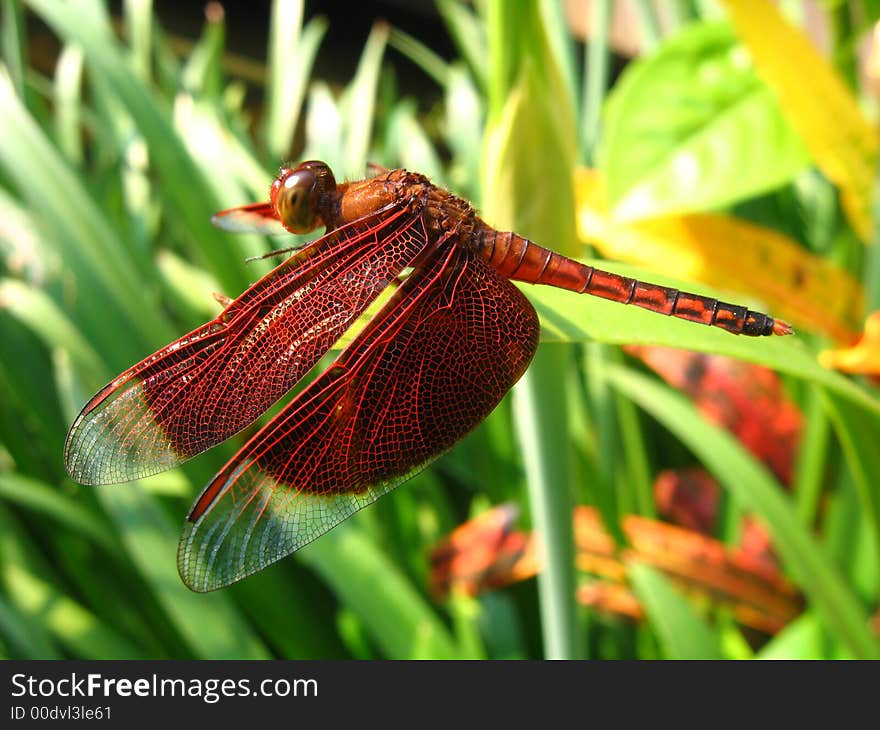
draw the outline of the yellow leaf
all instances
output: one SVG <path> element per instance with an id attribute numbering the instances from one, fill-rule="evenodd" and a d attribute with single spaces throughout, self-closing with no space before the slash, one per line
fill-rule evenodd
<path id="1" fill-rule="evenodd" d="M 855 99 L 837 73 L 817 51 L 809 39 L 783 19 L 775 5 L 765 0 L 723 0 L 730 18 L 753 60 L 757 73 L 776 93 L 786 117 L 801 136 L 820 170 L 839 188 L 844 211 L 853 228 L 864 242 L 871 239 L 871 193 L 880 147 L 877 131 L 861 112 Z"/>
<path id="2" fill-rule="evenodd" d="M 696 214 L 660 217 L 632 222 L 618 222 L 607 212 L 599 170 L 581 169 L 577 173 L 576 189 L 579 237 L 607 257 L 637 263 L 659 272 L 704 282 L 715 287 L 749 294 L 761 300 L 772 312 L 806 329 L 824 332 L 839 341 L 851 342 L 861 317 L 864 295 L 860 283 L 845 271 L 823 258 L 809 253 L 788 237 L 774 231 L 721 214 Z"/>
<path id="3" fill-rule="evenodd" d="M 880 376 L 880 312 L 875 312 L 866 319 L 863 337 L 852 347 L 820 352 L 819 359 L 820 364 L 827 368 L 839 370 L 847 373 Z"/>

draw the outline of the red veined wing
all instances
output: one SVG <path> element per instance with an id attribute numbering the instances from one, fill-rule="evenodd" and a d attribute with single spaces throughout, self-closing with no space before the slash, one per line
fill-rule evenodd
<path id="1" fill-rule="evenodd" d="M 278 216 L 272 202 L 263 202 L 234 208 L 222 211 L 212 216 L 212 222 L 215 226 L 234 233 L 258 233 L 272 235 L 288 233 Z"/>
<path id="2" fill-rule="evenodd" d="M 489 414 L 525 370 L 537 347 L 539 327 L 535 311 L 518 289 L 470 253 L 454 247 L 434 257 L 409 276 L 370 323 L 328 369 L 299 394 L 220 471 L 196 501 L 181 539 L 178 557 L 180 576 L 192 590 L 207 591 L 228 585 L 295 551 L 396 487 L 458 441 Z"/>
<path id="3" fill-rule="evenodd" d="M 83 484 L 104 484 L 137 479 L 172 467 L 225 440 L 255 420 L 315 365 L 377 296 L 426 246 L 427 236 L 419 214 L 402 207 L 389 206 L 327 234 L 282 263 L 232 302 L 219 317 L 187 334 L 123 373 L 94 396 L 71 427 L 65 447 L 65 461 L 70 477 Z"/>

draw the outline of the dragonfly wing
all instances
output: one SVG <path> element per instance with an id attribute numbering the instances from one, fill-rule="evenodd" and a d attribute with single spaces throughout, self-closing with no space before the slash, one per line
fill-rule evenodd
<path id="1" fill-rule="evenodd" d="M 170 468 L 232 436 L 257 418 L 313 367 L 378 295 L 426 246 L 427 236 L 418 213 L 390 207 L 335 230 L 295 254 L 235 299 L 220 316 L 158 351 L 108 384 L 87 404 L 71 428 L 64 448 L 68 473 L 82 484 L 103 484 L 136 479 Z"/>
<path id="2" fill-rule="evenodd" d="M 218 473 L 194 505 L 182 537 L 178 557 L 181 577 L 193 590 L 206 591 L 228 585 L 299 549 L 410 477 L 449 448 L 486 417 L 525 370 L 537 346 L 539 327 L 534 309 L 512 284 L 466 252 L 453 248 L 413 271 L 371 322 L 326 371 L 301 392 Z"/>

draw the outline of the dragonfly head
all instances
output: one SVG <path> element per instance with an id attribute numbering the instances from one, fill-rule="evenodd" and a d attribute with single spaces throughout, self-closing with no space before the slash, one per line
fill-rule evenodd
<path id="1" fill-rule="evenodd" d="M 306 161 L 293 168 L 283 167 L 273 182 L 270 193 L 273 206 L 286 229 L 295 234 L 307 233 L 322 225 L 326 225 L 323 213 L 337 187 L 331 170 L 325 163 L 318 161 Z"/>

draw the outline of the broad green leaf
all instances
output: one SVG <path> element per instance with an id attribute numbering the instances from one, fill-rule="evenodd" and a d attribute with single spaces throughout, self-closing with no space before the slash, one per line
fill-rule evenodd
<path id="1" fill-rule="evenodd" d="M 628 574 L 634 590 L 646 612 L 648 619 L 655 631 L 667 658 L 672 659 L 708 660 L 725 658 L 718 633 L 707 625 L 686 598 L 677 591 L 663 574 L 647 564 L 635 563 L 628 567 Z"/>
<path id="2" fill-rule="evenodd" d="M 609 200 L 616 218 L 630 220 L 658 215 L 718 208 L 781 186 L 806 166 L 809 160 L 802 143 L 781 114 L 772 91 L 759 80 L 728 24 L 695 24 L 666 40 L 656 53 L 629 66 L 608 98 L 603 138 L 598 153 L 599 166 L 607 182 Z"/>
<path id="3" fill-rule="evenodd" d="M 742 507 L 757 516 L 768 531 L 785 565 L 814 608 L 821 614 L 829 630 L 858 658 L 880 658 L 880 643 L 869 629 L 867 612 L 825 552 L 801 522 L 791 501 L 765 467 L 759 463 L 726 431 L 705 421 L 685 398 L 664 385 L 622 366 L 609 373 L 609 380 L 615 387 L 649 413 L 684 443 L 731 494 Z"/>

